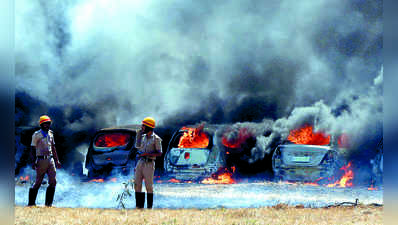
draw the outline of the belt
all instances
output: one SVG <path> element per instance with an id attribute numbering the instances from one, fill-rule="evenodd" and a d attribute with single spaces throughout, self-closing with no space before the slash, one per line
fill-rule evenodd
<path id="1" fill-rule="evenodd" d="M 146 158 L 147 157 L 144 157 L 140 158 L 140 159 L 146 162 L 154 162 L 155 160 L 154 159 Z"/>
<path id="2" fill-rule="evenodd" d="M 52 156 L 37 156 L 38 159 L 47 159 L 52 158 Z"/>

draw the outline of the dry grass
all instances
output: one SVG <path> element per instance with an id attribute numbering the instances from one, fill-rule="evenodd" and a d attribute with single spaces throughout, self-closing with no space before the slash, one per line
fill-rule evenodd
<path id="1" fill-rule="evenodd" d="M 53 225 L 60 224 L 158 224 L 209 224 L 213 225 L 222 224 L 383 224 L 383 207 L 364 206 L 350 207 L 316 208 L 291 207 L 282 204 L 272 207 L 249 209 L 206 209 L 202 210 L 198 209 L 177 209 L 179 210 L 167 209 L 140 210 L 132 209 L 127 210 L 107 209 L 67 208 L 25 207 L 15 206 L 15 224 L 49 224 Z"/>

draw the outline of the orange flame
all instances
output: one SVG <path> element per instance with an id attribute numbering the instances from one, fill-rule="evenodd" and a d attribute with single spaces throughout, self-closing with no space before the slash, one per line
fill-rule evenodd
<path id="1" fill-rule="evenodd" d="M 320 184 L 316 183 L 323 179 L 325 178 L 321 177 L 317 179 L 313 182 L 310 182 L 304 183 L 305 185 L 316 186 L 320 186 L 318 185 Z"/>
<path id="2" fill-rule="evenodd" d="M 173 178 L 171 179 L 167 182 L 174 183 L 181 183 L 181 181 L 177 179 Z"/>
<path id="3" fill-rule="evenodd" d="M 30 179 L 29 176 L 24 176 L 26 177 L 21 176 L 20 179 L 22 181 L 28 181 Z"/>
<path id="4" fill-rule="evenodd" d="M 201 183 L 206 184 L 233 184 L 237 182 L 232 178 L 232 176 L 233 172 L 231 172 L 226 168 L 223 170 L 219 170 L 222 171 L 220 174 L 213 174 L 212 177 L 202 180 Z M 235 167 L 232 167 L 232 170 L 235 171 Z"/>
<path id="5" fill-rule="evenodd" d="M 88 182 L 94 182 L 103 183 L 104 181 L 105 180 L 101 178 L 99 179 L 93 179 Z"/>
<path id="6" fill-rule="evenodd" d="M 347 164 L 340 168 L 340 170 L 344 170 L 344 174 L 341 178 L 341 179 L 332 184 L 328 184 L 327 186 L 329 187 L 333 187 L 337 186 L 342 187 L 352 187 L 353 185 L 352 181 L 354 177 L 354 174 L 351 168 L 351 162 L 350 162 Z"/>
<path id="7" fill-rule="evenodd" d="M 370 190 L 378 190 L 378 188 L 373 186 L 373 184 L 367 189 Z"/>
<path id="8" fill-rule="evenodd" d="M 110 181 L 113 182 L 117 182 L 117 178 L 111 178 Z"/>
<path id="9" fill-rule="evenodd" d="M 372 185 L 371 184 L 369 188 L 368 186 L 368 190 L 371 191 L 376 191 L 377 189 L 377 187 L 374 187 L 373 184 Z"/>
<path id="10" fill-rule="evenodd" d="M 181 136 L 178 146 L 180 148 L 207 148 L 209 144 L 209 139 L 207 135 L 203 132 L 202 133 L 203 126 L 199 126 L 198 128 L 190 128 L 184 127 L 181 129 L 185 130 L 183 136 Z"/>
<path id="11" fill-rule="evenodd" d="M 248 137 L 252 136 L 252 135 L 247 128 L 241 128 L 240 130 L 239 128 L 239 133 L 237 138 L 232 140 L 228 140 L 226 136 L 224 135 L 222 139 L 222 144 L 227 147 L 230 148 L 240 148 L 242 143 L 244 143 Z M 230 152 L 226 153 L 229 154 L 229 153 Z"/>
<path id="12" fill-rule="evenodd" d="M 100 147 L 110 147 L 123 146 L 127 144 L 130 138 L 130 134 L 122 133 L 113 133 L 109 134 L 103 134 L 98 137 L 95 142 L 95 146 Z"/>
<path id="13" fill-rule="evenodd" d="M 173 183 L 194 183 L 190 180 L 183 181 L 173 178 L 169 180 L 168 181 L 168 182 Z M 158 180 L 157 183 L 163 183 L 163 181 L 162 180 Z"/>
<path id="14" fill-rule="evenodd" d="M 323 186 L 332 187 L 352 187 L 353 185 L 352 181 L 354 177 L 354 174 L 351 168 L 352 165 L 350 161 L 348 164 L 341 167 L 340 170 L 343 170 L 344 172 L 343 176 L 337 181 L 333 183 L 327 184 L 322 184 Z M 312 182 L 305 182 L 304 185 L 315 186 L 320 186 L 319 182 L 326 179 L 325 177 L 321 177 Z M 286 181 L 283 183 L 290 184 L 296 184 L 291 182 Z M 371 189 L 373 188 L 373 184 L 368 190 L 377 190 L 377 188 L 375 189 Z M 332 180 L 333 178 L 332 176 L 331 178 L 327 178 L 328 180 Z"/>
<path id="15" fill-rule="evenodd" d="M 305 125 L 304 127 L 297 129 L 292 130 L 289 135 L 287 139 L 292 142 L 296 144 L 320 145 L 326 145 L 330 143 L 330 135 L 326 135 L 320 132 L 314 133 L 313 131 L 313 127 L 309 125 Z"/>

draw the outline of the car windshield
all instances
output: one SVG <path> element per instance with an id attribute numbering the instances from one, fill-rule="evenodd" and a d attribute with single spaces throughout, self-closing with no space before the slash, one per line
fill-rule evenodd
<path id="1" fill-rule="evenodd" d="M 177 136 L 179 137 L 175 139 L 174 146 L 180 148 L 207 148 L 209 145 L 209 139 L 208 135 L 204 132 L 196 132 L 192 129 L 193 130 L 186 130 L 182 132 Z"/>
<path id="2" fill-rule="evenodd" d="M 95 147 L 114 147 L 123 146 L 127 145 L 131 137 L 131 134 L 127 133 L 118 132 L 116 133 L 105 133 L 98 135 L 94 143 Z"/>

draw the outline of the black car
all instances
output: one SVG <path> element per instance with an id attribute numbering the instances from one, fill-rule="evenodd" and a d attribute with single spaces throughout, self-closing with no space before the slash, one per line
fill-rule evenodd
<path id="1" fill-rule="evenodd" d="M 134 167 L 137 150 L 135 147 L 136 132 L 142 127 L 139 125 L 129 125 L 124 127 L 106 128 L 102 129 L 96 132 L 90 143 L 86 157 L 85 163 L 85 167 L 88 171 L 88 176 L 91 177 L 99 175 L 109 174 L 112 171 L 119 170 L 123 175 L 128 175 L 130 171 Z"/>

